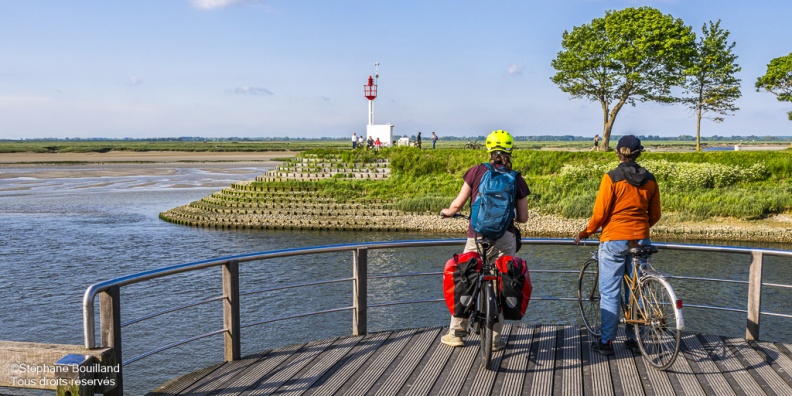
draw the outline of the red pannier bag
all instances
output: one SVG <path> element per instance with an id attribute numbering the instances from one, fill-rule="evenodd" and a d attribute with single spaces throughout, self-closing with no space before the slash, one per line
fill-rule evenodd
<path id="1" fill-rule="evenodd" d="M 472 306 L 473 295 L 478 276 L 482 267 L 482 261 L 480 255 L 476 252 L 467 252 L 469 253 L 456 254 L 446 262 L 443 275 L 443 287 L 444 297 L 448 308 L 452 315 L 456 317 L 464 318 L 468 317 Z"/>
<path id="2" fill-rule="evenodd" d="M 532 291 L 532 286 L 530 276 L 526 262 L 521 258 L 514 256 L 502 256 L 496 259 L 496 266 L 499 272 L 499 276 L 500 300 L 504 318 L 510 320 L 521 320 L 526 312 Z"/>

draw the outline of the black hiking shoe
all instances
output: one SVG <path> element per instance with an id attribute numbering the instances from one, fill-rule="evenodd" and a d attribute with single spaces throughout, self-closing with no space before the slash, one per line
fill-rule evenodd
<path id="1" fill-rule="evenodd" d="M 625 341 L 624 346 L 629 350 L 635 354 L 641 354 L 640 348 L 636 340 L 630 339 L 629 339 Z"/>
<path id="2" fill-rule="evenodd" d="M 591 344 L 591 349 L 601 354 L 606 356 L 610 356 L 614 354 L 614 351 L 612 341 L 608 341 L 607 343 L 602 343 L 599 339 L 595 339 Z"/>

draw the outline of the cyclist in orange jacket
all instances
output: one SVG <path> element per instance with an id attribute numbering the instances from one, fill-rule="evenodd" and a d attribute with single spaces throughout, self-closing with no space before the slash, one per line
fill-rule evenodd
<path id="1" fill-rule="evenodd" d="M 601 338 L 592 343 L 592 349 L 604 355 L 614 354 L 612 342 L 615 338 L 619 320 L 619 315 L 622 279 L 625 274 L 632 275 L 631 257 L 627 253 L 630 246 L 650 244 L 650 227 L 657 223 L 661 217 L 660 195 L 658 185 L 653 175 L 635 162 L 644 149 L 639 139 L 631 134 L 620 138 L 616 149 L 620 164 L 602 177 L 592 216 L 585 230 L 581 231 L 575 238 L 575 245 L 601 228 L 602 232 L 598 251 L 601 322 Z M 629 325 L 625 346 L 633 352 L 640 352 L 635 337 L 634 329 Z"/>

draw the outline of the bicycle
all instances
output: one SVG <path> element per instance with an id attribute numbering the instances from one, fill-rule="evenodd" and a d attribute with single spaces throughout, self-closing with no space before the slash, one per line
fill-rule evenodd
<path id="1" fill-rule="evenodd" d="M 477 142 L 468 140 L 467 144 L 463 147 L 466 149 L 468 149 L 477 150 L 481 148 L 481 145 Z"/>
<path id="2" fill-rule="evenodd" d="M 654 269 L 650 263 L 651 255 L 659 251 L 655 245 L 631 247 L 628 251 L 632 258 L 633 271 L 632 276 L 624 274 L 624 281 L 629 297 L 629 302 L 621 301 L 623 315 L 620 322 L 634 328 L 641 354 L 647 363 L 660 370 L 665 370 L 673 364 L 679 352 L 681 332 L 684 328 L 684 321 L 682 313 L 682 300 L 678 299 L 673 289 L 664 274 Z M 582 318 L 588 331 L 594 338 L 599 339 L 600 335 L 601 316 L 600 307 L 598 255 L 595 250 L 590 258 L 585 261 L 579 274 L 578 285 L 578 302 Z"/>
<path id="3" fill-rule="evenodd" d="M 501 308 L 498 296 L 499 284 L 499 273 L 494 261 L 490 263 L 487 257 L 487 252 L 494 243 L 483 238 L 477 238 L 476 243 L 478 252 L 482 260 L 482 268 L 477 279 L 471 301 L 468 305 L 474 305 L 470 313 L 467 332 L 473 332 L 480 336 L 481 344 L 480 350 L 482 366 L 487 370 L 491 370 L 494 336 L 494 326 L 500 319 Z M 450 218 L 460 218 L 469 219 L 469 217 L 461 214 L 455 214 Z M 441 217 L 447 218 L 441 213 Z"/>

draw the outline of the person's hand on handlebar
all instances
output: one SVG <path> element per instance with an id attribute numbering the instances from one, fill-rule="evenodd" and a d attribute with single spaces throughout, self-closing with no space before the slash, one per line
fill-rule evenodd
<path id="1" fill-rule="evenodd" d="M 574 244 L 577 245 L 579 244 L 581 240 L 585 240 L 589 236 L 586 232 L 585 230 L 583 231 L 582 231 L 575 237 Z"/>

